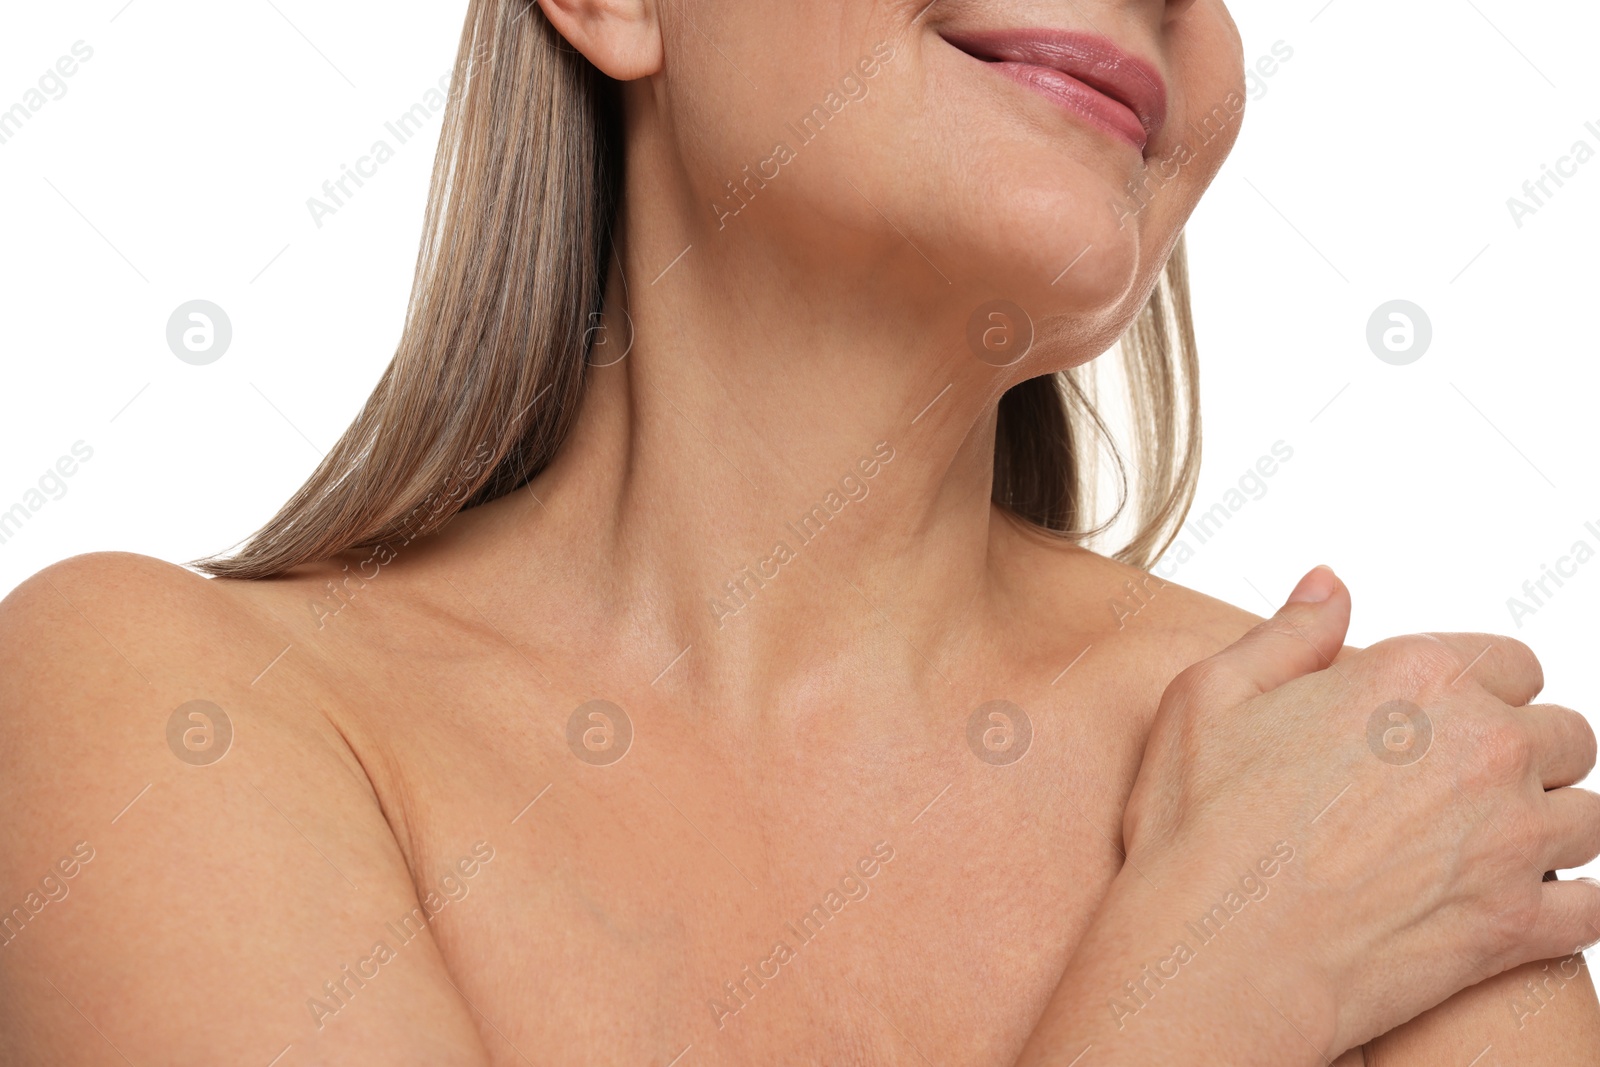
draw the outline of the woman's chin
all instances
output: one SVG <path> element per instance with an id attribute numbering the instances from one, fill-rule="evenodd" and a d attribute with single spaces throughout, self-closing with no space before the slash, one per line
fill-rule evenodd
<path id="1" fill-rule="evenodd" d="M 974 297 L 981 300 L 1002 299 L 1014 302 L 1037 321 L 1049 318 L 1076 318 L 1092 329 L 1096 322 L 1116 320 L 1130 303 L 1141 304 L 1133 295 L 1148 288 L 1149 280 L 1142 276 L 1140 250 L 1132 232 L 1086 235 L 1081 227 L 1057 227 L 1061 232 L 1051 234 L 1049 226 L 1027 227 L 1031 237 L 1020 234 L 1015 242 L 991 242 L 962 258 L 970 267 L 966 281 Z"/>

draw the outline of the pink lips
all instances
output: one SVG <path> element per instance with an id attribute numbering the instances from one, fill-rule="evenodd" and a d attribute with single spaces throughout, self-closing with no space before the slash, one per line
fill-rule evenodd
<path id="1" fill-rule="evenodd" d="M 1167 104 L 1165 81 L 1153 65 L 1123 51 L 1107 39 L 1093 35 L 1040 28 L 943 34 L 950 44 L 1085 118 L 1097 126 L 1143 150 L 1149 140 L 1165 123 Z"/>

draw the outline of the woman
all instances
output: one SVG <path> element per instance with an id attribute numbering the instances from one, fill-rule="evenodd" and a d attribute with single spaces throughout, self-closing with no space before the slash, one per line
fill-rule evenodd
<path id="1" fill-rule="evenodd" d="M 0 607 L 5 773 L 0 868 L 13 898 L 0 965 L 4 1062 L 347 1064 L 1457 1064 L 1594 1062 L 1600 1015 L 1578 948 L 1600 937 L 1598 887 L 1540 878 L 1600 853 L 1600 806 L 1575 784 L 1594 763 L 1594 736 L 1574 711 L 1531 703 L 1542 682 L 1531 652 L 1510 639 L 1441 633 L 1342 650 L 1350 594 L 1318 567 L 1266 623 L 1144 572 L 1182 518 L 1196 470 L 1181 227 L 1233 142 L 1243 101 L 1238 38 L 1220 0 L 825 0 L 761 5 L 720 0 L 472 0 L 405 339 L 367 408 L 309 483 L 238 555 L 204 562 L 215 581 L 140 556 L 84 556 L 45 570 Z M 1119 559 L 1088 552 L 1094 414 L 1073 373 L 1123 336 L 1137 409 L 1139 506 Z"/>

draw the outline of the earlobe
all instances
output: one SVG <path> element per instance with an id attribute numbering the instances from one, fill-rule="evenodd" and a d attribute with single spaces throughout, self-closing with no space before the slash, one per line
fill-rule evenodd
<path id="1" fill-rule="evenodd" d="M 662 35 L 654 0 L 537 0 L 538 5 L 557 31 L 605 75 L 620 81 L 636 80 L 659 72 L 663 63 Z"/>

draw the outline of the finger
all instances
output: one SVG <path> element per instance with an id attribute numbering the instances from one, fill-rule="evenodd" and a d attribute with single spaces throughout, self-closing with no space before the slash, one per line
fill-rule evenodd
<path id="1" fill-rule="evenodd" d="M 1568 956 L 1600 940 L 1600 883 L 1586 878 L 1567 881 L 1552 881 L 1541 884 L 1541 909 L 1522 956 L 1522 962 Z"/>
<path id="2" fill-rule="evenodd" d="M 1546 846 L 1541 860 L 1543 870 L 1566 870 L 1582 866 L 1600 855 L 1600 796 L 1588 790 L 1566 787 L 1546 792 L 1545 818 Z"/>
<path id="3" fill-rule="evenodd" d="M 1592 727 L 1580 713 L 1557 705 L 1540 704 L 1514 709 L 1512 714 L 1526 730 L 1530 739 L 1534 762 L 1544 788 L 1549 789 L 1572 785 L 1584 779 L 1594 767 L 1596 760 L 1596 736 Z"/>
<path id="4" fill-rule="evenodd" d="M 1300 676 L 1327 668 L 1340 651 L 1349 625 L 1351 605 L 1349 591 L 1328 566 L 1319 566 L 1304 576 L 1279 611 L 1202 664 L 1211 683 L 1218 679 L 1225 692 L 1212 692 L 1218 697 L 1241 701 L 1276 688 Z"/>
<path id="5" fill-rule="evenodd" d="M 1455 653 L 1461 666 L 1460 672 L 1452 681 L 1454 685 L 1472 681 L 1508 705 L 1518 707 L 1529 704 L 1543 688 L 1544 676 L 1538 658 L 1526 644 L 1514 638 L 1498 635 L 1475 633 L 1428 633 L 1421 636 L 1435 640 Z"/>

